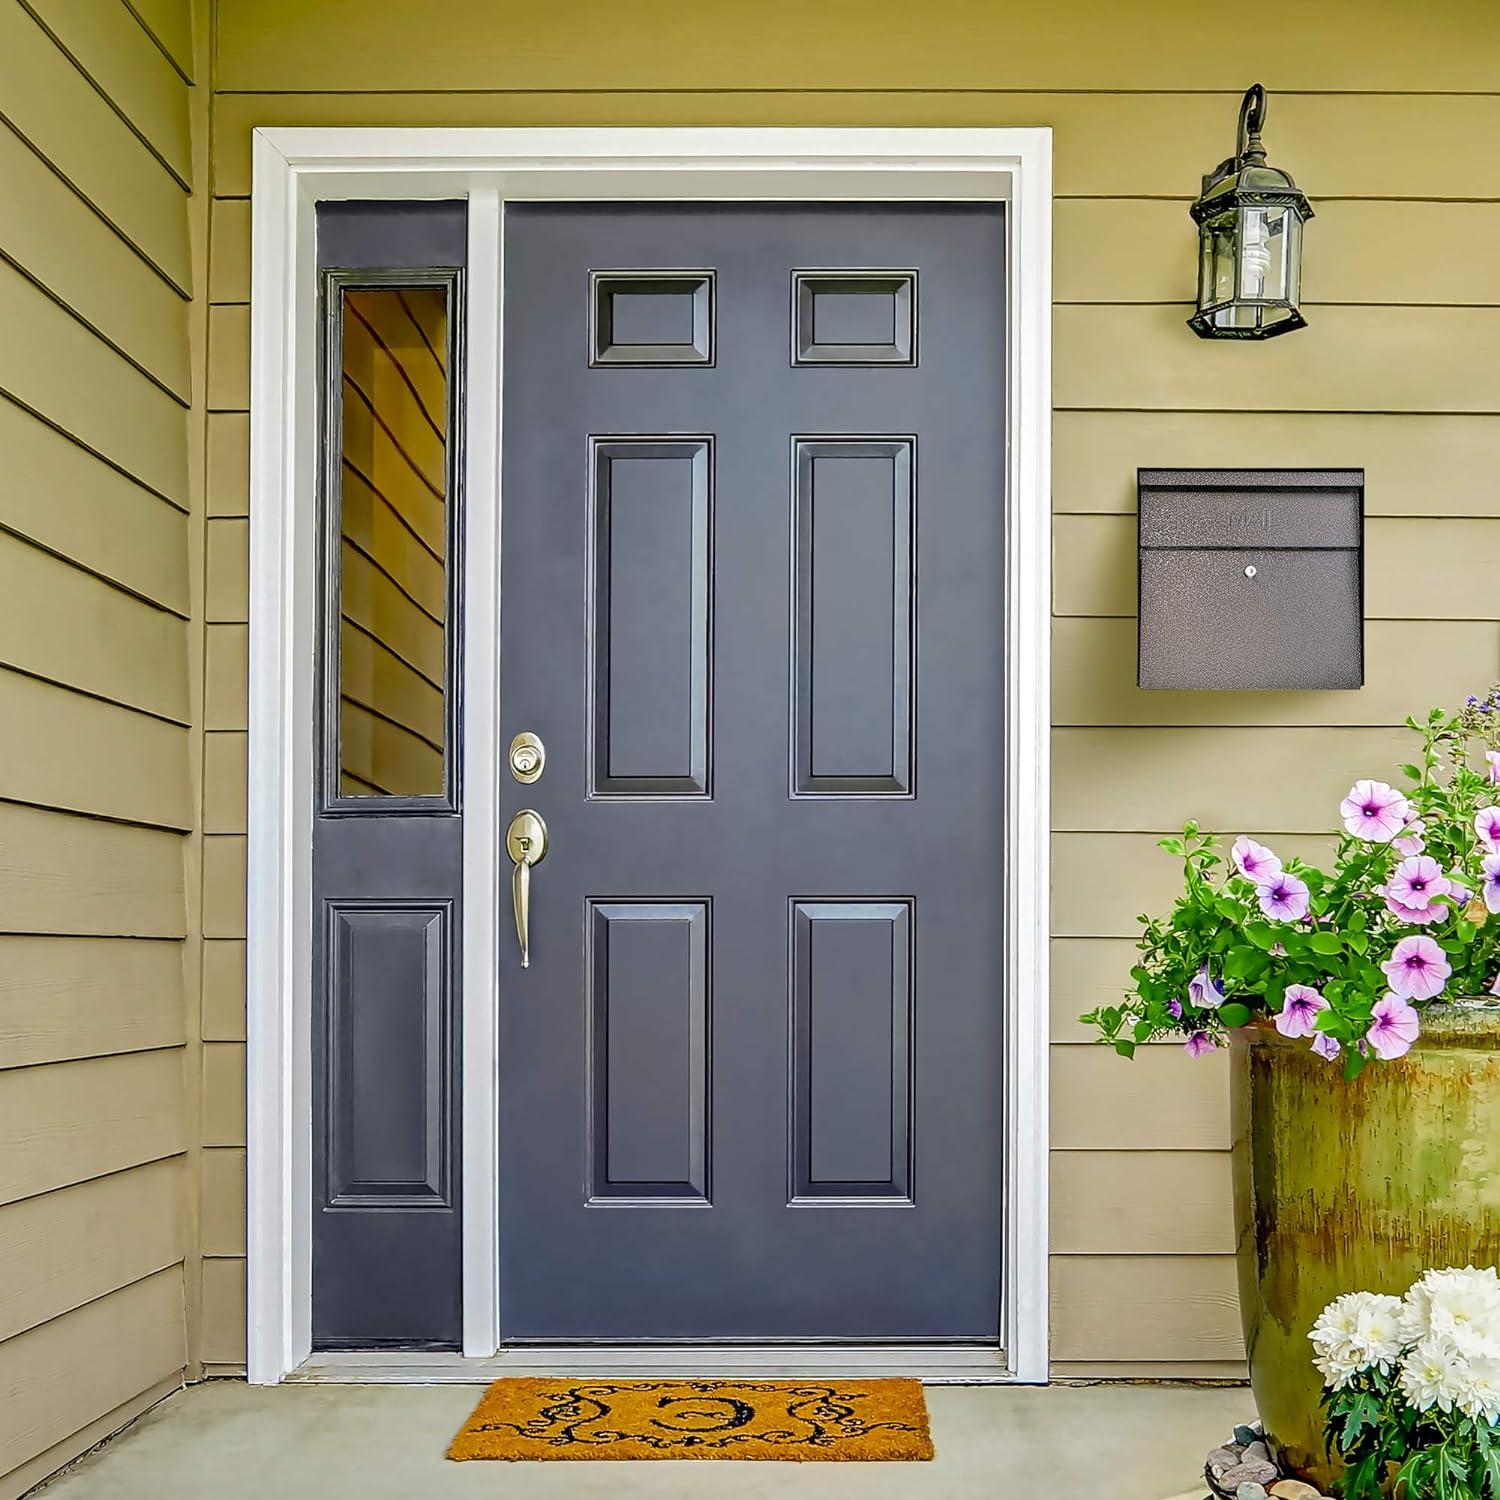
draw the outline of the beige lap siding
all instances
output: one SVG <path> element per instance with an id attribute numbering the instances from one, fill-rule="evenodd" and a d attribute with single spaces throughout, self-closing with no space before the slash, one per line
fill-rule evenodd
<path id="1" fill-rule="evenodd" d="M 17 1495 L 181 1381 L 189 1359 L 184 1272 L 193 1235 L 196 993 L 185 870 L 198 810 L 190 769 L 195 711 L 189 659 L 195 609 L 191 546 L 189 296 L 189 82 L 141 16 L 120 0 L 0 0 L 0 599 L 0 1218 L 0 1498 Z M 146 6 L 181 39 L 191 33 L 188 0 Z"/>
<path id="2" fill-rule="evenodd" d="M 1271 158 L 1291 168 L 1318 208 L 1306 237 L 1307 331 L 1262 347 L 1203 344 L 1183 327 L 1196 264 L 1187 207 L 1202 174 L 1230 150 L 1240 91 L 1252 81 L 1241 56 L 1202 44 L 1201 7 L 1174 0 L 1126 8 L 1083 0 L 1003 6 L 870 4 L 857 20 L 782 0 L 744 11 L 566 4 L 500 11 L 483 0 L 365 9 L 357 49 L 341 46 L 344 9 L 289 0 L 220 0 L 215 111 L 208 515 L 211 536 L 248 512 L 246 436 L 250 130 L 257 125 L 1052 125 L 1056 152 L 1053 1090 L 1053 1354 L 1059 1374 L 1232 1375 L 1242 1370 L 1232 1257 L 1225 1063 L 1152 1048 L 1131 1065 L 1086 1046 L 1075 1013 L 1115 994 L 1129 967 L 1135 913 L 1171 899 L 1175 870 L 1153 841 L 1189 816 L 1277 835 L 1278 849 L 1312 852 L 1350 777 L 1389 765 L 1405 713 L 1488 681 L 1499 669 L 1500 607 L 1487 583 L 1500 547 L 1494 468 L 1500 449 L 1500 161 L 1481 144 L 1500 135 L 1500 97 L 1491 94 L 1500 12 L 1342 0 L 1312 8 L 1281 0 L 1261 19 L 1269 36 L 1294 23 L 1298 43 L 1263 59 Z M 1354 694 L 1142 694 L 1134 685 L 1134 477 L 1136 466 L 1364 466 L 1369 474 L 1368 687 Z M 208 1014 L 216 1047 L 237 1050 L 243 1027 L 239 758 L 227 745 L 208 757 Z M 225 1138 L 205 1151 L 205 1358 L 242 1360 L 242 1142 Z M 212 732 L 244 729 L 244 644 L 236 584 L 210 603 L 205 693 Z"/>

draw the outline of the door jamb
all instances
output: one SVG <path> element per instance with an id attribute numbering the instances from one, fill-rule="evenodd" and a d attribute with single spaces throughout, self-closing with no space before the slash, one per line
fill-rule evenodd
<path id="1" fill-rule="evenodd" d="M 250 474 L 249 777 L 247 876 L 247 1369 L 251 1383 L 278 1383 L 307 1362 L 311 1343 L 311 820 L 314 758 L 312 650 L 316 620 L 316 284 L 313 231 L 315 203 L 331 198 L 469 198 L 469 229 L 464 671 L 465 755 L 463 1066 L 464 1355 L 485 1360 L 498 1349 L 497 955 L 502 854 L 499 846 L 498 643 L 502 229 L 504 201 L 551 199 L 1005 201 L 1008 205 L 1006 890 L 997 894 L 1006 927 L 1006 1223 L 1001 1323 L 1004 1379 L 1041 1383 L 1048 1375 L 1048 925 L 1049 921 L 1051 129 L 1017 129 L 530 129 L 279 127 L 253 131 Z"/>

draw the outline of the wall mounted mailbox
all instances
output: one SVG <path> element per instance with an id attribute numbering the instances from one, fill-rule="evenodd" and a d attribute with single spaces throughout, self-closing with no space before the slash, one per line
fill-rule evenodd
<path id="1" fill-rule="evenodd" d="M 1141 469 L 1138 475 L 1139 530 L 1138 681 L 1141 688 L 1232 691 L 1355 689 L 1363 684 L 1363 538 L 1364 474 L 1362 470 L 1215 470 Z"/>

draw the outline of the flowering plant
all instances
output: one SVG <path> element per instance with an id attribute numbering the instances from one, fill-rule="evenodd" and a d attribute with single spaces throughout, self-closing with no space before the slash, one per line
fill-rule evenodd
<path id="1" fill-rule="evenodd" d="M 1387 1060 L 1403 1056 L 1420 1033 L 1420 1008 L 1441 995 L 1500 994 L 1500 921 L 1487 920 L 1500 910 L 1500 692 L 1499 685 L 1482 699 L 1472 695 L 1457 715 L 1435 708 L 1422 723 L 1408 717 L 1407 726 L 1421 738 L 1421 756 L 1402 768 L 1403 787 L 1368 778 L 1356 780 L 1339 807 L 1343 828 L 1329 869 L 1279 855 L 1247 835 L 1236 839 L 1226 861 L 1195 822 L 1160 846 L 1183 860 L 1185 889 L 1167 918 L 1142 918 L 1141 957 L 1131 971 L 1133 985 L 1122 1004 L 1100 1007 L 1081 1018 L 1127 1058 L 1142 1043 L 1175 1034 L 1194 1057 L 1215 1051 L 1229 1029 L 1265 1016 L 1288 1038 L 1305 1039 L 1321 1058 L 1342 1059 L 1345 1076 L 1353 1079 L 1372 1057 Z"/>
<path id="2" fill-rule="evenodd" d="M 1500 1281 L 1494 1268 L 1430 1270 L 1401 1298 L 1356 1291 L 1337 1298 L 1322 1312 L 1309 1335 L 1315 1350 L 1314 1362 L 1323 1377 L 1328 1451 L 1338 1453 L 1347 1467 L 1339 1488 L 1344 1500 L 1377 1500 L 1389 1490 L 1399 1500 L 1500 1500 Z"/>

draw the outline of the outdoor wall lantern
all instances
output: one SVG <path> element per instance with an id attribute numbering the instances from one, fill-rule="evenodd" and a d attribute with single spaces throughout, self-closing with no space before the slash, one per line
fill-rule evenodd
<path id="1" fill-rule="evenodd" d="M 1202 338 L 1265 339 L 1306 326 L 1299 309 L 1302 226 L 1314 211 L 1288 173 L 1267 164 L 1261 133 L 1267 112 L 1265 88 L 1256 83 L 1245 93 L 1239 113 L 1236 154 L 1203 179 L 1203 191 L 1190 210 L 1199 227 L 1199 271 L 1197 310 L 1188 323 Z"/>

